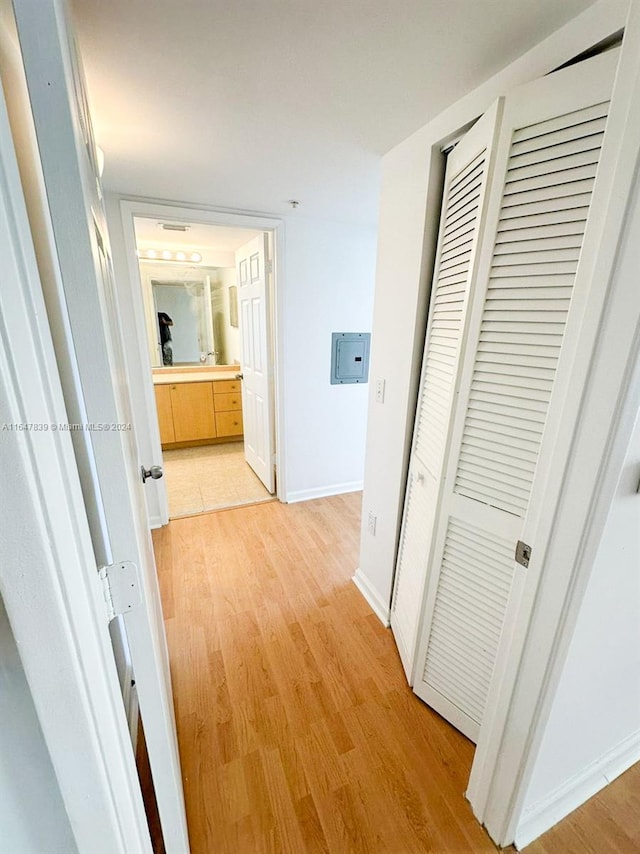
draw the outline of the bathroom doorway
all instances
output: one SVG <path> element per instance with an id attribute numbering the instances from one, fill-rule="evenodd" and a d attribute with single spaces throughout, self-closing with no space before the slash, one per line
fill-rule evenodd
<path id="1" fill-rule="evenodd" d="M 274 350 L 275 243 L 273 231 L 199 221 L 192 210 L 175 217 L 175 210 L 159 211 L 122 213 L 125 230 L 130 223 L 129 247 L 133 247 L 133 258 L 128 258 L 131 284 L 137 286 L 143 316 L 137 332 L 150 363 L 154 414 L 157 425 L 164 477 L 154 485 L 165 507 L 161 524 L 168 519 L 275 499 L 278 489 L 275 475 Z"/>

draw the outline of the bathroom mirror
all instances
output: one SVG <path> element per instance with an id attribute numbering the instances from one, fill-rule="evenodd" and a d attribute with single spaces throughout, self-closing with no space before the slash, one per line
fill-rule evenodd
<path id="1" fill-rule="evenodd" d="M 159 358 L 164 366 L 172 366 L 176 364 L 191 365 L 199 363 L 204 354 L 209 355 L 215 353 L 212 337 L 208 332 L 204 309 L 204 282 L 180 282 L 151 280 L 160 351 Z"/>
<path id="2" fill-rule="evenodd" d="M 144 300 L 149 354 L 153 369 L 186 366 L 206 366 L 237 365 L 240 360 L 240 339 L 238 326 L 232 324 L 233 303 L 236 280 L 234 267 L 212 267 L 185 265 L 171 265 L 149 262 L 140 258 L 139 268 Z"/>
<path id="3" fill-rule="evenodd" d="M 133 219 L 139 275 L 144 305 L 147 344 L 151 364 L 155 372 L 183 367 L 227 367 L 237 369 L 241 359 L 241 347 L 237 300 L 236 251 L 263 232 L 250 229 L 176 220 L 166 221 L 153 217 L 135 215 Z"/>

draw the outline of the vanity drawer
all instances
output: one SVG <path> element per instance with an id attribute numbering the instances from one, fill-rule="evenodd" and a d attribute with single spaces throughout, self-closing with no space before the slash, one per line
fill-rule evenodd
<path id="1" fill-rule="evenodd" d="M 214 395 L 234 393 L 240 393 L 241 389 L 241 384 L 239 380 L 220 380 L 213 382 Z"/>
<path id="2" fill-rule="evenodd" d="M 243 431 L 243 420 L 241 411 L 237 410 L 235 411 L 218 412 L 216 416 L 217 437 L 242 435 Z"/>
<path id="3" fill-rule="evenodd" d="M 236 410 L 240 410 L 242 407 L 242 401 L 240 393 L 230 393 L 226 394 L 214 394 L 214 407 L 216 412 L 220 412 Z"/>

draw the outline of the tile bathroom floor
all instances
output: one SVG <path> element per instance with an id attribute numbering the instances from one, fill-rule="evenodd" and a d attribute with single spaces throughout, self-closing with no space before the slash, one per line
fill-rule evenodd
<path id="1" fill-rule="evenodd" d="M 163 451 L 165 477 L 168 496 L 170 519 L 213 510 L 272 500 L 274 496 L 270 495 L 262 483 L 244 459 L 244 447 L 242 441 L 229 443 Z"/>

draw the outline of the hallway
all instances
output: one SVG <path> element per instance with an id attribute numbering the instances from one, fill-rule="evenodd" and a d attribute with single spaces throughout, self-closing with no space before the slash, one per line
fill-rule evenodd
<path id="1" fill-rule="evenodd" d="M 168 638 L 191 843 L 194 854 L 217 852 L 356 852 L 495 851 L 463 797 L 474 746 L 414 697 L 406 683 L 390 632 L 383 628 L 350 580 L 356 566 L 359 534 L 360 494 L 353 494 L 292 505 L 272 503 L 177 520 L 154 534 Z"/>
<path id="2" fill-rule="evenodd" d="M 391 634 L 384 629 L 350 580 L 356 566 L 360 526 L 360 493 L 294 504 L 267 503 L 175 520 L 153 533 L 168 640 L 192 854 L 306 854 L 310 852 L 393 854 L 451 854 L 495 852 L 495 847 L 473 817 L 464 796 L 475 747 L 415 697 L 407 685 Z M 526 849 L 530 854 L 628 854 L 640 850 L 638 823 L 640 765 L 634 768 Z"/>

